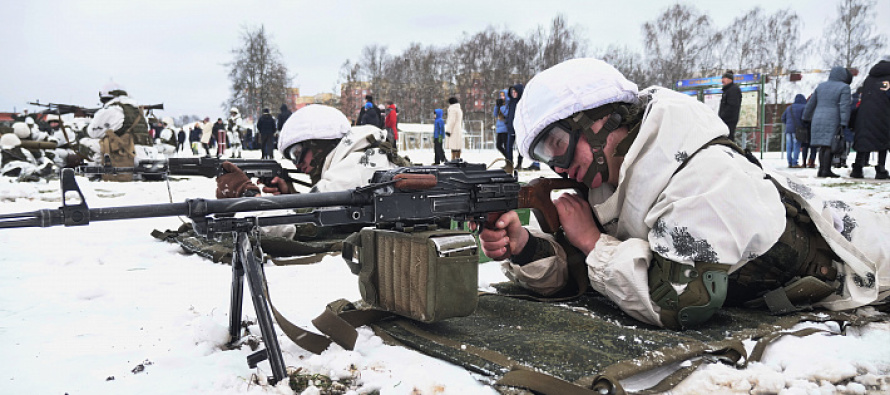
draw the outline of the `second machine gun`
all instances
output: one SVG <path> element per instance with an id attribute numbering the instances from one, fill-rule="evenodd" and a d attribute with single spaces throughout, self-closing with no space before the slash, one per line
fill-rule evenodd
<path id="1" fill-rule="evenodd" d="M 209 178 L 213 178 L 226 173 L 221 164 L 227 161 L 237 165 L 249 178 L 258 178 L 261 183 L 270 184 L 273 178 L 278 177 L 291 182 L 306 186 L 312 186 L 307 182 L 295 178 L 290 175 L 298 170 L 284 168 L 279 162 L 273 159 L 230 159 L 207 157 L 188 157 L 184 158 L 170 158 L 164 161 L 149 160 L 140 162 L 133 167 L 114 167 L 110 165 L 110 158 L 106 158 L 104 166 L 88 165 L 78 166 L 74 173 L 87 175 L 131 173 L 135 175 L 148 176 L 161 179 L 171 175 L 178 176 L 201 176 Z"/>

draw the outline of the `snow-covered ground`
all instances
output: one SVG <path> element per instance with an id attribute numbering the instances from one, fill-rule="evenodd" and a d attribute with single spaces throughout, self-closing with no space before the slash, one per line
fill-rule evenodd
<path id="1" fill-rule="evenodd" d="M 0 229 L 0 352 L 0 394 L 291 394 L 286 381 L 274 386 L 253 383 L 252 377 L 271 375 L 266 361 L 255 370 L 248 368 L 245 360 L 251 349 L 226 350 L 231 267 L 186 254 L 176 245 L 155 240 L 148 234 L 154 229 L 176 229 L 181 223 L 178 217 L 93 223 L 87 227 Z M 890 322 L 847 330 L 844 336 L 813 335 L 805 338 L 786 337 L 769 347 L 762 361 L 741 370 L 717 364 L 702 367 L 678 387 L 674 393 L 779 393 L 783 394 L 890 393 Z M 361 328 L 355 351 L 347 351 L 336 345 L 316 356 L 297 347 L 283 335 L 279 335 L 287 367 L 338 378 L 354 378 L 359 387 L 350 393 L 415 394 L 490 394 L 496 392 L 480 377 L 461 368 L 401 347 L 386 346 L 369 328 Z M 328 257 L 315 265 L 265 268 L 273 301 L 285 316 L 307 329 L 327 303 L 340 298 L 360 300 L 356 279 L 339 257 Z M 167 184 L 161 182 L 95 183 L 77 177 L 90 208 L 184 201 L 192 197 L 214 197 L 214 179 L 186 178 Z M 816 179 L 814 169 L 789 169 L 820 193 L 875 210 L 890 211 L 890 183 Z M 0 179 L 0 213 L 21 212 L 60 206 L 59 182 L 19 184 Z M 480 268 L 480 288 L 505 280 L 496 263 L 485 263 Z M 495 151 L 468 151 L 462 155 L 467 161 L 488 164 L 500 155 Z M 407 151 L 414 162 L 431 163 L 432 151 Z M 777 153 L 766 155 L 765 164 L 784 169 L 785 165 Z M 552 173 L 546 172 L 522 172 L 523 179 Z M 245 317 L 254 318 L 252 305 L 244 303 Z M 838 332 L 837 326 L 808 324 Z M 866 169 L 866 176 L 874 177 L 873 169 Z M 304 393 L 318 393 L 312 387 Z M 246 155 L 259 157 L 254 150 Z"/>

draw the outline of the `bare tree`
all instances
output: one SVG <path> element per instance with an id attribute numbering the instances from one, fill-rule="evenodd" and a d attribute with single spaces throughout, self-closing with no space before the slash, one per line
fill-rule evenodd
<path id="1" fill-rule="evenodd" d="M 501 30 L 491 26 L 475 34 L 465 34 L 457 44 L 441 48 L 427 47 L 414 43 L 400 54 L 388 55 L 385 47 L 377 45 L 366 46 L 355 63 L 348 60 L 342 65 L 339 82 L 343 85 L 344 96 L 348 92 L 350 97 L 342 98 L 340 108 L 346 115 L 354 115 L 361 103 L 354 103 L 357 89 L 373 92 L 378 102 L 393 101 L 400 104 L 400 121 L 405 122 L 421 122 L 431 120 L 433 109 L 445 107 L 448 97 L 455 96 L 464 104 L 465 119 L 469 120 L 489 118 L 497 91 L 518 83 L 526 83 L 538 70 L 584 54 L 587 45 L 580 37 L 579 28 L 570 28 L 563 16 L 557 16 L 548 28 L 540 27 L 527 37 L 521 37 L 508 30 Z"/>
<path id="2" fill-rule="evenodd" d="M 784 75 L 800 61 L 799 56 L 802 52 L 801 48 L 809 47 L 809 41 L 800 44 L 800 19 L 796 13 L 790 9 L 778 10 L 775 14 L 768 16 L 764 32 L 767 45 L 764 47 L 763 66 L 766 72 L 773 76 L 769 83 L 773 103 L 778 104 L 780 99 L 779 95 L 780 87 L 786 79 L 780 77 Z M 778 111 L 773 111 L 772 123 L 777 123 Z"/>
<path id="3" fill-rule="evenodd" d="M 238 107 L 243 114 L 252 116 L 256 120 L 261 110 L 284 102 L 292 78 L 282 60 L 281 54 L 265 30 L 263 25 L 256 29 L 243 28 L 240 47 L 231 50 L 234 59 L 225 65 L 230 68 L 229 75 L 231 86 L 230 98 L 223 104 L 223 108 Z"/>
<path id="4" fill-rule="evenodd" d="M 348 59 L 341 65 L 340 72 L 340 76 L 339 81 L 341 85 L 341 92 L 340 109 L 346 117 L 352 119 L 358 114 L 358 110 L 362 103 L 361 98 L 356 95 L 348 93 L 351 91 L 362 88 L 360 79 L 361 67 L 358 63 L 353 63 Z"/>
<path id="5" fill-rule="evenodd" d="M 456 95 L 462 102 L 467 104 L 464 109 L 466 119 L 485 119 L 490 111 L 497 90 L 506 88 L 511 82 L 511 65 L 507 55 L 509 48 L 513 47 L 520 38 L 508 31 L 499 31 L 492 26 L 488 26 L 484 31 L 472 35 L 464 34 L 463 39 L 453 48 L 454 58 L 457 66 L 455 71 Z M 482 103 L 481 110 L 477 111 L 475 105 L 478 101 Z M 474 111 L 483 114 L 473 114 Z"/>
<path id="6" fill-rule="evenodd" d="M 543 45 L 540 52 L 539 69 L 542 70 L 549 68 L 566 60 L 572 59 L 584 55 L 586 51 L 586 44 L 581 39 L 580 27 L 569 27 L 565 18 L 562 14 L 558 14 L 551 22 L 549 31 L 543 35 L 542 43 Z"/>
<path id="7" fill-rule="evenodd" d="M 702 59 L 707 59 L 712 46 L 710 41 L 720 34 L 712 30 L 710 17 L 701 13 L 694 7 L 680 4 L 674 4 L 667 9 L 654 21 L 644 23 L 642 27 L 648 60 L 652 68 L 654 78 L 657 83 L 664 86 L 672 86 L 674 82 L 691 74 L 692 71 L 699 69 L 703 66 Z"/>
<path id="8" fill-rule="evenodd" d="M 842 0 L 837 4 L 838 17 L 826 27 L 823 34 L 822 47 L 822 59 L 829 66 L 840 65 L 847 68 L 853 68 L 866 67 L 868 62 L 875 60 L 881 50 L 885 47 L 887 39 L 884 35 L 875 33 L 874 18 L 875 0 Z"/>
<path id="9" fill-rule="evenodd" d="M 730 25 L 721 33 L 724 38 L 721 44 L 720 62 L 717 66 L 721 68 L 729 68 L 737 71 L 761 68 L 766 49 L 766 43 L 767 19 L 760 7 L 755 7 L 743 15 L 734 19 Z"/>

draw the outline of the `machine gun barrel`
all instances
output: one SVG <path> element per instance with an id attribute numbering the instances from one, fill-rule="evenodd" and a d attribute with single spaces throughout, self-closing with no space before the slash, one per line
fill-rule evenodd
<path id="1" fill-rule="evenodd" d="M 103 166 L 81 166 L 76 169 L 76 174 L 116 174 L 125 173 L 159 175 L 192 176 L 201 176 L 210 178 L 219 176 L 225 173 L 222 163 L 227 161 L 237 165 L 248 177 L 258 178 L 261 183 L 269 184 L 273 178 L 277 177 L 306 186 L 312 186 L 308 183 L 293 177 L 289 174 L 298 170 L 284 168 L 279 162 L 273 159 L 246 159 L 198 157 L 196 158 L 170 158 L 165 161 L 141 161 L 136 167 L 111 167 L 110 162 Z"/>
<path id="2" fill-rule="evenodd" d="M 100 109 L 98 108 L 91 109 L 76 105 L 55 103 L 42 103 L 38 102 L 29 102 L 28 104 L 46 108 L 48 108 L 41 113 L 45 114 L 56 114 L 60 115 L 81 112 L 85 115 L 91 116 Z"/>

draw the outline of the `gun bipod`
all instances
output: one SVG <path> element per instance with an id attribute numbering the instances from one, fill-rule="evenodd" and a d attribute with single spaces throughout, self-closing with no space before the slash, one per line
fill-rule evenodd
<path id="1" fill-rule="evenodd" d="M 274 328 L 267 298 L 266 282 L 261 259 L 262 253 L 260 249 L 258 240 L 251 241 L 247 232 L 242 230 L 235 233 L 235 246 L 232 263 L 233 270 L 229 324 L 230 345 L 237 341 L 240 337 L 243 295 L 243 280 L 246 275 L 251 296 L 263 340 L 266 348 L 256 352 L 247 357 L 248 367 L 255 368 L 262 360 L 268 360 L 272 371 L 272 376 L 267 378 L 269 383 L 273 385 L 284 379 L 287 375 L 277 335 Z"/>

